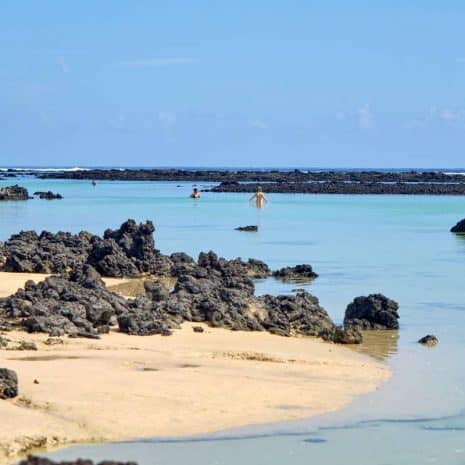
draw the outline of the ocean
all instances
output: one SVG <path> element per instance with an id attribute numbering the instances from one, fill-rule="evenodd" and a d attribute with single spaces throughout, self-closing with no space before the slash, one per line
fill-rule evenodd
<path id="1" fill-rule="evenodd" d="M 465 290 L 463 284 L 465 265 L 465 238 L 449 233 L 450 227 L 465 216 L 465 197 L 312 195 L 270 194 L 268 206 L 259 211 L 249 204 L 248 195 L 203 193 L 200 202 L 188 199 L 193 184 L 184 182 L 99 182 L 95 188 L 88 181 L 42 180 L 26 178 L 0 180 L 0 187 L 17 182 L 31 191 L 50 190 L 63 194 L 64 200 L 48 201 L 36 199 L 25 202 L 0 202 L 0 241 L 22 229 L 79 231 L 83 229 L 100 234 L 108 227 L 115 228 L 128 218 L 154 220 L 156 246 L 164 253 L 183 251 L 195 256 L 201 251 L 212 250 L 227 258 L 261 258 L 273 268 L 309 262 L 321 277 L 303 288 L 314 294 L 336 322 L 341 322 L 346 305 L 356 296 L 380 292 L 400 302 L 400 331 L 377 341 L 375 355 L 386 361 L 393 371 L 392 379 L 377 391 L 357 399 L 342 411 L 296 422 L 248 427 L 201 437 L 172 439 L 155 438 L 150 440 L 101 445 L 79 445 L 48 454 L 53 459 L 82 457 L 133 460 L 142 465 L 219 464 L 329 464 L 340 462 L 350 465 L 424 464 L 433 463 L 452 465 L 465 464 L 465 369 Z M 270 279 L 256 283 L 257 293 L 289 293 L 297 286 Z M 439 346 L 428 350 L 415 342 L 427 333 L 434 333 L 439 338 Z M 260 232 L 251 234 L 234 231 L 235 226 L 257 224 Z"/>

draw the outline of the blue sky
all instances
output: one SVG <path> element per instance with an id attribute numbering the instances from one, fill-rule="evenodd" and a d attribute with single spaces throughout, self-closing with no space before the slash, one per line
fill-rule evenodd
<path id="1" fill-rule="evenodd" d="M 222 2 L 202 1 L 32 1 L 2 0 L 0 18 L 0 165 L 267 166 L 384 167 L 465 167 L 465 1 L 396 0 L 247 1 Z"/>

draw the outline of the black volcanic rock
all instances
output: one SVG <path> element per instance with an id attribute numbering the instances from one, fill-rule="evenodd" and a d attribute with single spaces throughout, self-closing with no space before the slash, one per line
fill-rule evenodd
<path id="1" fill-rule="evenodd" d="M 428 335 L 425 336 L 419 339 L 418 342 L 419 343 L 426 346 L 431 347 L 435 346 L 438 344 L 438 340 L 436 336 L 428 334 Z"/>
<path id="2" fill-rule="evenodd" d="M 460 220 L 455 226 L 451 228 L 451 232 L 461 234 L 465 234 L 465 219 Z"/>
<path id="3" fill-rule="evenodd" d="M 4 201 L 15 200 L 13 201 L 22 200 L 29 200 L 29 195 L 27 189 L 16 185 L 0 188 L 0 201 Z"/>
<path id="4" fill-rule="evenodd" d="M 311 265 L 307 264 L 303 264 L 292 267 L 285 267 L 273 272 L 272 275 L 276 278 L 284 280 L 294 281 L 303 280 L 309 280 L 317 278 L 318 274 L 314 272 Z"/>
<path id="5" fill-rule="evenodd" d="M 54 193 L 51 191 L 36 191 L 38 192 L 34 192 L 34 196 L 39 196 L 40 199 L 50 200 L 59 199 L 63 199 L 62 195 L 58 193 Z"/>
<path id="6" fill-rule="evenodd" d="M 64 461 L 56 462 L 44 457 L 35 456 L 29 455 L 26 459 L 19 462 L 19 465 L 94 465 L 94 463 L 92 460 L 79 459 L 72 461 Z M 111 460 L 106 460 L 99 463 L 95 462 L 95 465 L 138 465 L 134 462 L 119 462 Z"/>
<path id="7" fill-rule="evenodd" d="M 239 231 L 248 232 L 257 232 L 258 230 L 258 226 L 256 225 L 249 225 L 245 226 L 240 226 L 235 228 L 235 230 Z"/>
<path id="8" fill-rule="evenodd" d="M 7 399 L 16 397 L 18 394 L 18 378 L 16 372 L 12 370 L 4 368 L 0 368 L 0 399 Z"/>
<path id="9" fill-rule="evenodd" d="M 399 307 L 398 303 L 388 298 L 381 294 L 372 294 L 368 296 L 356 297 L 347 307 L 345 312 L 344 323 L 345 328 L 355 328 L 360 330 L 375 329 L 398 329 L 399 325 L 398 321 L 399 317 L 398 311 Z"/>

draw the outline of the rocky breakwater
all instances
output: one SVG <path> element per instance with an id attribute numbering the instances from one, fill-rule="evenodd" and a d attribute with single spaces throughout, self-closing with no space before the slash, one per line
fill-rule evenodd
<path id="1" fill-rule="evenodd" d="M 0 248 L 5 258 L 1 271 L 18 272 L 61 273 L 80 265 L 87 264 L 92 265 L 102 276 L 115 277 L 137 277 L 145 273 L 164 273 L 171 268 L 171 261 L 156 250 L 153 235 L 155 229 L 153 223 L 149 221 L 138 225 L 134 220 L 129 219 L 116 230 L 107 229 L 102 237 L 83 231 L 76 235 L 66 232 L 53 233 L 45 231 L 38 235 L 35 231 L 23 231 L 10 237 Z"/>
<path id="2" fill-rule="evenodd" d="M 280 182 L 268 182 L 264 184 L 254 183 L 240 183 L 236 181 L 223 181 L 219 185 L 206 190 L 212 192 L 218 192 L 225 193 L 229 192 L 240 193 L 255 193 L 260 186 L 265 193 L 281 193 L 294 194 L 298 193 L 309 194 L 321 194 L 372 195 L 465 195 L 465 184 L 462 178 L 462 182 L 453 183 L 425 182 L 412 183 L 408 182 L 383 182 L 361 181 L 357 182 L 349 181 L 326 181 L 316 182 L 312 181 Z"/>
<path id="3" fill-rule="evenodd" d="M 63 199 L 63 197 L 62 195 L 58 193 L 54 193 L 51 191 L 36 191 L 38 192 L 34 192 L 34 196 L 39 196 L 40 199 L 51 200 L 59 199 Z"/>
<path id="4" fill-rule="evenodd" d="M 0 188 L 0 201 L 16 201 L 27 200 L 30 198 L 27 189 L 17 185 L 11 186 Z"/>
<path id="5" fill-rule="evenodd" d="M 456 225 L 451 228 L 451 232 L 459 234 L 465 234 L 465 219 L 463 219 L 456 224 Z"/>
<path id="6" fill-rule="evenodd" d="M 79 459 L 72 461 L 64 461 L 56 462 L 44 457 L 34 456 L 27 456 L 27 459 L 21 461 L 18 465 L 94 465 L 94 462 L 91 460 L 83 459 Z M 95 465 L 137 465 L 137 462 L 121 462 L 110 460 L 105 460 L 100 462 L 95 462 Z"/>

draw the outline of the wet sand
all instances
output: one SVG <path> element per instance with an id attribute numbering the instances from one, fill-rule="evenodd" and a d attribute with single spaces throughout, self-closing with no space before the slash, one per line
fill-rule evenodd
<path id="1" fill-rule="evenodd" d="M 16 400 L 0 401 L 0 417 L 9 419 L 0 423 L 0 463 L 11 463 L 12 458 L 35 448 L 50 448 L 77 442 L 99 442 L 147 437 L 192 435 L 252 424 L 285 421 L 321 414 L 341 408 L 356 396 L 373 390 L 389 378 L 389 370 L 383 363 L 349 349 L 310 338 L 285 338 L 265 333 L 236 332 L 204 326 L 204 333 L 193 333 L 192 324 L 185 324 L 182 329 L 167 337 L 158 336 L 136 337 L 113 332 L 99 340 L 61 338 L 62 343 L 47 346 L 48 335 L 13 332 L 4 334 L 13 342 L 35 341 L 38 351 L 0 350 L 0 366 L 16 370 L 20 383 L 20 395 Z M 22 286 L 17 280 L 13 286 Z"/>

